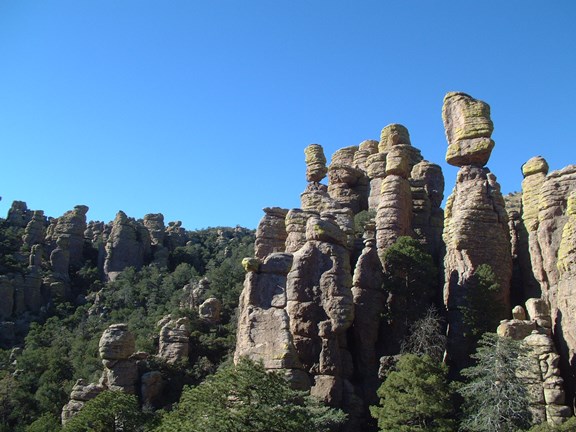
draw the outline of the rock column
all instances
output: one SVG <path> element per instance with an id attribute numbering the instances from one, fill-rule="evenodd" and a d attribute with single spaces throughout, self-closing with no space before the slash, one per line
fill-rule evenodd
<path id="1" fill-rule="evenodd" d="M 448 93 L 444 99 L 443 116 L 447 139 L 449 144 L 446 159 L 448 163 L 460 167 L 454 189 L 446 204 L 443 238 L 446 246 L 444 300 L 448 313 L 448 357 L 457 370 L 466 365 L 466 360 L 472 348 L 469 341 L 464 336 L 465 331 L 460 307 L 465 305 L 468 291 L 474 289 L 471 279 L 478 267 L 484 263 L 490 266 L 500 286 L 500 292 L 496 301 L 501 302 L 506 311 L 510 310 L 510 283 L 512 272 L 512 262 L 507 215 L 504 202 L 495 176 L 484 166 L 487 162 L 494 144 L 490 137 L 493 129 L 489 106 L 485 103 L 462 93 Z"/>

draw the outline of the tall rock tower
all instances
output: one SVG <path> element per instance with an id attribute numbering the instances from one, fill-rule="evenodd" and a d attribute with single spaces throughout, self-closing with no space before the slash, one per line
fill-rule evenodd
<path id="1" fill-rule="evenodd" d="M 512 272 L 512 260 L 507 215 L 503 198 L 495 176 L 485 167 L 495 143 L 491 138 L 493 129 L 489 105 L 462 93 L 451 92 L 444 97 L 443 118 L 448 145 L 446 159 L 449 164 L 460 167 L 454 189 L 446 203 L 443 239 L 445 243 L 446 253 L 444 262 L 445 272 L 444 301 L 448 311 L 448 351 L 449 361 L 458 369 L 465 366 L 467 357 L 471 350 L 470 341 L 463 336 L 466 331 L 462 319 L 461 307 L 465 305 L 470 290 L 476 289 L 473 282 L 474 273 L 480 265 L 486 264 L 490 266 L 500 286 L 499 300 L 503 305 L 505 310 L 510 310 L 510 283 Z"/>

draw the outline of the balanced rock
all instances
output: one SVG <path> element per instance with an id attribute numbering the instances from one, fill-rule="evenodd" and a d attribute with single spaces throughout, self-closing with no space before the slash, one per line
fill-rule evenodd
<path id="1" fill-rule="evenodd" d="M 99 353 L 101 358 L 108 360 L 128 359 L 135 352 L 135 339 L 133 334 L 128 329 L 127 324 L 119 323 L 121 324 L 111 324 L 103 333 L 99 342 Z"/>
<path id="2" fill-rule="evenodd" d="M 448 146 L 446 160 L 449 164 L 457 166 L 473 165 L 481 167 L 485 166 L 488 161 L 495 142 L 490 138 L 493 130 L 493 125 L 490 115 L 490 106 L 484 102 L 475 99 L 465 93 L 451 92 L 445 96 L 442 113 Z"/>
<path id="3" fill-rule="evenodd" d="M 445 274 L 444 301 L 448 311 L 448 359 L 459 369 L 465 366 L 467 359 L 473 348 L 464 333 L 461 308 L 465 303 L 469 290 L 476 289 L 473 276 L 479 266 L 483 264 L 490 266 L 500 287 L 500 291 L 495 301 L 501 302 L 505 309 L 510 311 L 510 282 L 512 274 L 512 260 L 507 213 L 505 209 L 505 203 L 495 176 L 486 168 L 481 167 L 487 162 L 491 149 L 487 152 L 472 151 L 471 140 L 484 139 L 491 134 L 492 128 L 488 105 L 461 93 L 449 93 L 444 99 L 443 116 L 449 148 L 446 158 L 449 163 L 461 166 L 457 176 L 455 187 L 446 204 L 443 237 L 446 249 L 444 264 Z M 461 150 L 458 159 L 454 159 L 455 147 Z"/>
<path id="4" fill-rule="evenodd" d="M 326 158 L 324 154 L 322 146 L 318 144 L 310 144 L 304 151 L 305 155 L 306 169 L 306 178 L 308 182 L 319 182 L 325 177 L 327 172 L 326 163 Z"/>

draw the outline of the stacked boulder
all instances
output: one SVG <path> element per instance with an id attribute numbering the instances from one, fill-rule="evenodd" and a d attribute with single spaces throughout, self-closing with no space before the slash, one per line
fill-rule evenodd
<path id="1" fill-rule="evenodd" d="M 557 352 L 551 336 L 552 325 L 549 306 L 545 300 L 533 298 L 526 301 L 527 318 L 525 310 L 520 305 L 513 308 L 513 320 L 503 320 L 497 330 L 499 336 L 521 341 L 527 349 L 525 354 L 524 367 L 518 374 L 526 384 L 533 424 L 547 422 L 553 425 L 562 424 L 571 414 L 571 409 L 566 404 L 566 398 L 559 363 L 560 357 Z"/>
<path id="2" fill-rule="evenodd" d="M 418 159 L 419 152 L 411 146 L 408 131 L 404 126 L 397 124 L 392 124 L 382 130 L 379 148 L 380 153 L 386 153 L 386 176 L 381 184 L 380 199 L 377 210 L 376 219 L 376 233 L 377 247 L 383 263 L 385 252 L 399 237 L 412 234 L 412 196 L 409 179 L 412 168 Z"/>
<path id="3" fill-rule="evenodd" d="M 472 349 L 469 339 L 464 336 L 466 330 L 463 323 L 461 307 L 466 305 L 469 291 L 476 288 L 472 282 L 475 271 L 482 263 L 490 266 L 500 287 L 499 295 L 493 300 L 500 302 L 506 310 L 510 310 L 510 282 L 512 274 L 512 262 L 507 213 L 502 195 L 495 176 L 485 167 L 495 143 L 490 138 L 493 128 L 488 105 L 463 93 L 448 93 L 444 99 L 443 118 L 448 144 L 446 159 L 449 164 L 460 167 L 454 189 L 446 204 L 443 237 L 446 250 L 444 261 L 444 299 L 448 316 L 448 359 L 458 370 L 465 366 Z"/>
<path id="4" fill-rule="evenodd" d="M 86 384 L 84 380 L 78 380 L 74 386 L 70 395 L 70 400 L 62 409 L 61 419 L 64 424 L 81 410 L 87 401 L 92 399 L 105 390 L 112 390 L 121 391 L 132 394 L 136 394 L 136 386 L 138 379 L 138 370 L 134 356 L 135 346 L 135 337 L 128 329 L 127 324 L 113 324 L 104 331 L 99 342 L 99 352 L 104 368 L 99 384 L 92 383 Z"/>

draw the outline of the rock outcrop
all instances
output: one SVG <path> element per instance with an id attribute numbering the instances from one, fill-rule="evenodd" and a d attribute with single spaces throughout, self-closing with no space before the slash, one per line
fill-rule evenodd
<path id="1" fill-rule="evenodd" d="M 120 211 L 117 214 L 112 226 L 112 230 L 106 245 L 106 259 L 104 265 L 104 272 L 109 280 L 113 280 L 127 267 L 131 266 L 140 269 L 146 260 L 150 259 L 151 247 L 151 241 L 149 233 L 145 226 L 138 224 L 133 218 L 128 218 L 124 212 Z"/>
<path id="2" fill-rule="evenodd" d="M 188 318 L 173 319 L 170 315 L 161 320 L 157 325 L 161 328 L 159 342 L 159 351 L 158 356 L 164 360 L 167 364 L 186 363 L 188 359 L 190 344 L 189 338 L 190 336 L 190 324 Z"/>
<path id="3" fill-rule="evenodd" d="M 490 266 L 500 287 L 499 295 L 493 300 L 501 303 L 506 311 L 510 309 L 510 282 L 512 274 L 512 262 L 507 213 L 496 177 L 484 165 L 487 161 L 494 144 L 490 137 L 492 129 L 488 105 L 462 93 L 448 93 L 444 99 L 443 118 L 449 147 L 446 158 L 449 163 L 460 167 L 454 189 L 446 204 L 443 237 L 446 249 L 444 264 L 445 273 L 444 300 L 448 315 L 448 356 L 450 362 L 458 369 L 466 365 L 467 359 L 472 349 L 469 339 L 464 336 L 466 331 L 462 317 L 461 307 L 466 305 L 469 291 L 476 288 L 472 282 L 475 272 L 480 265 L 486 264 Z"/>
<path id="4" fill-rule="evenodd" d="M 411 145 L 407 128 L 393 123 L 382 130 L 380 142 L 371 140 L 335 151 L 328 169 L 321 145 L 313 144 L 305 149 L 307 187 L 301 195 L 301 208 L 288 210 L 266 209 L 257 233 L 255 257 L 247 258 L 242 262 L 247 273 L 240 301 L 235 359 L 245 356 L 263 361 L 266 368 L 283 371 L 294 387 L 306 390 L 333 406 L 342 407 L 349 414 L 348 431 L 361 430 L 368 405 L 377 401 L 378 361 L 386 350 L 386 328 L 379 320 L 388 308 L 388 293 L 384 286 L 385 277 L 382 262 L 386 250 L 402 235 L 414 235 L 434 256 L 435 262 L 440 263 L 442 218 L 443 177 L 439 166 L 424 161 L 419 151 Z M 321 183 L 327 173 L 329 182 L 327 186 Z"/>
<path id="5" fill-rule="evenodd" d="M 123 391 L 132 394 L 136 394 L 136 385 L 138 378 L 138 371 L 135 360 L 131 357 L 135 350 L 135 340 L 134 336 L 128 329 L 127 324 L 113 324 L 106 329 L 103 333 L 99 343 L 99 354 L 102 360 L 104 366 L 104 370 L 100 384 L 107 389 Z"/>
<path id="6" fill-rule="evenodd" d="M 533 298 L 525 302 L 529 317 L 527 318 L 524 309 L 519 306 L 515 307 L 514 320 L 503 320 L 496 331 L 500 336 L 522 341 L 527 349 L 525 354 L 524 367 L 518 374 L 526 384 L 533 424 L 545 422 L 554 425 L 562 423 L 571 415 L 571 409 L 566 404 L 566 399 L 559 364 L 560 357 L 557 352 L 551 336 L 551 320 L 549 307 L 545 300 Z"/>

